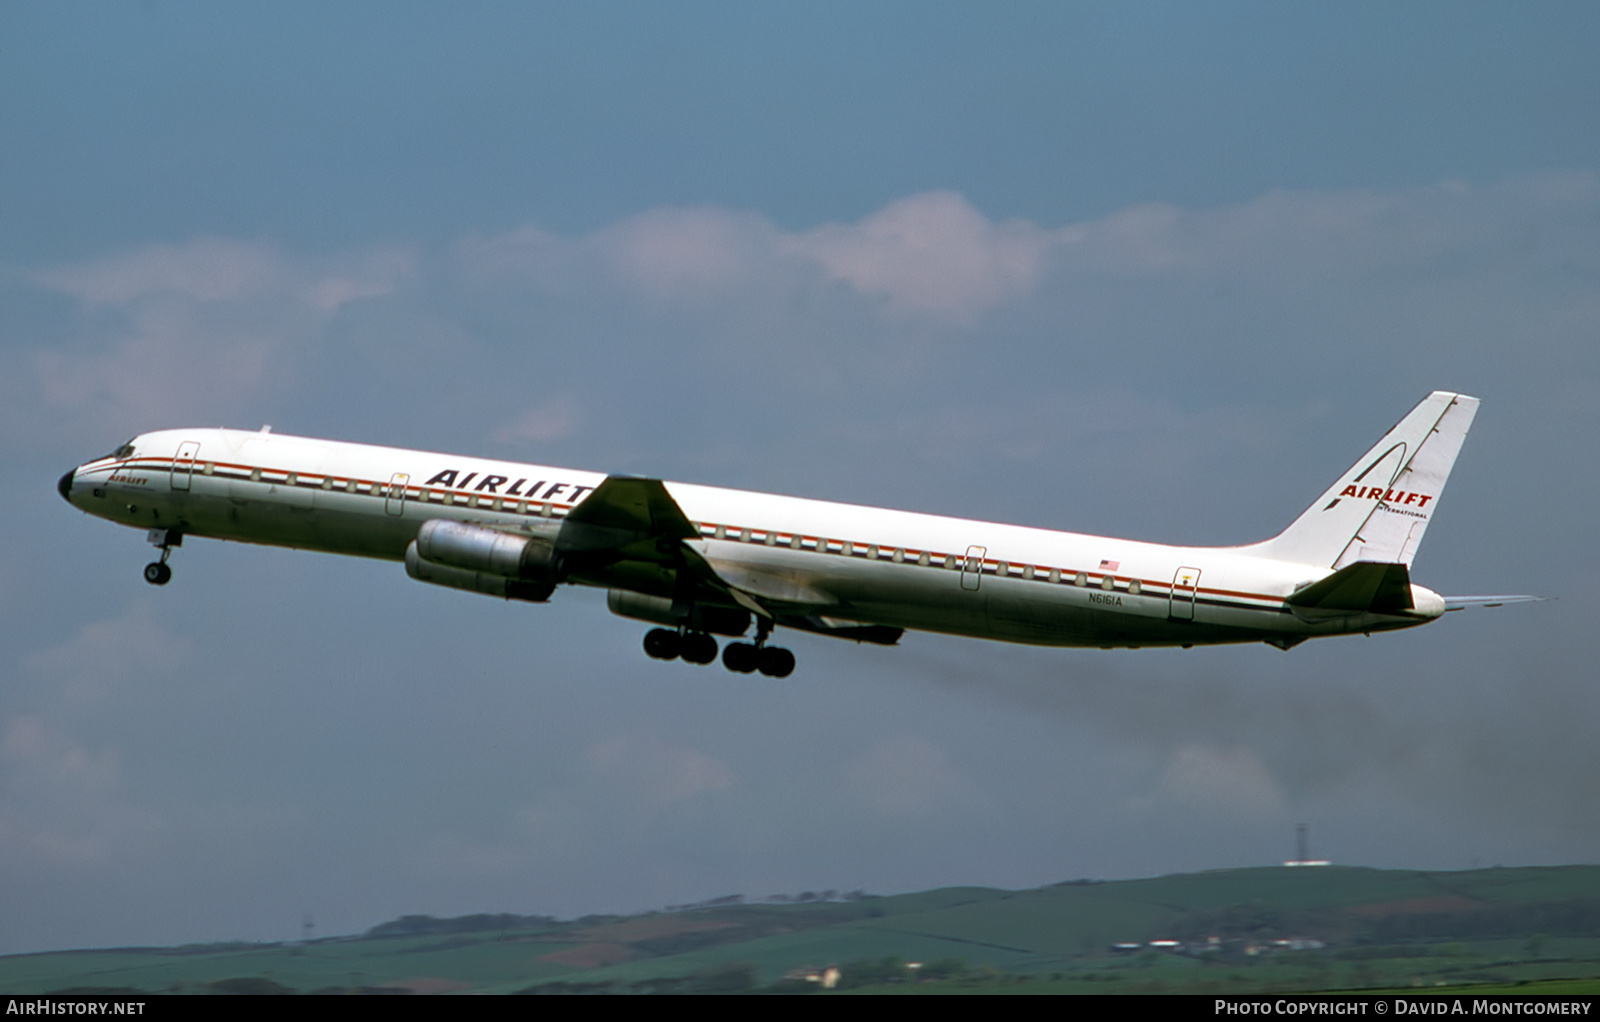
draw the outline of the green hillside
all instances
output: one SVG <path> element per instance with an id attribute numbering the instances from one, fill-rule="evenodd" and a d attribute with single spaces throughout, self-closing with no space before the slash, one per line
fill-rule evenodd
<path id="1" fill-rule="evenodd" d="M 1574 866 L 1433 873 L 1336 867 L 1243 869 L 1115 882 L 1075 881 L 1027 891 L 961 888 L 837 901 L 726 903 L 627 917 L 592 917 L 571 921 L 515 916 L 405 917 L 358 936 L 293 943 L 77 951 L 0 957 L 0 992 L 29 993 L 91 989 L 147 992 L 650 992 L 772 989 L 815 993 L 831 978 L 838 989 L 950 991 L 1236 992 L 1424 987 L 1574 981 L 1600 991 L 1600 866 Z"/>

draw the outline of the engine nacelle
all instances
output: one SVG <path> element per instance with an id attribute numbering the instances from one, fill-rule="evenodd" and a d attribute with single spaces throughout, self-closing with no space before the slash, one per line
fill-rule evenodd
<path id="1" fill-rule="evenodd" d="M 685 626 L 692 630 L 731 636 L 742 636 L 749 628 L 751 616 L 747 610 L 696 604 L 692 605 L 685 616 L 675 616 L 673 601 L 667 598 L 636 593 L 626 590 L 613 589 L 608 591 L 607 601 L 609 609 L 617 615 L 673 627 Z"/>
<path id="2" fill-rule="evenodd" d="M 456 521 L 433 519 L 422 524 L 416 540 L 416 548 L 421 559 L 437 565 L 500 576 L 504 578 L 555 582 L 559 576 L 558 559 L 551 541 L 544 538 L 521 536 Z"/>
<path id="3" fill-rule="evenodd" d="M 510 578 L 506 576 L 436 563 L 420 556 L 418 542 L 414 541 L 408 546 L 405 556 L 406 571 L 411 578 L 428 583 L 504 598 L 534 602 L 546 602 L 556 586 L 555 579 L 527 580 Z"/>
<path id="4" fill-rule="evenodd" d="M 455 521 L 436 519 L 423 523 L 415 541 L 408 546 L 405 560 L 407 572 L 413 579 L 503 598 L 537 602 L 546 602 L 559 581 L 558 559 L 551 540 L 511 534 Z"/>

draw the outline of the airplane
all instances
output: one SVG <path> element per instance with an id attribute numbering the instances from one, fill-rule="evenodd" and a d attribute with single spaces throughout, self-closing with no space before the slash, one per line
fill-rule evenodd
<path id="1" fill-rule="evenodd" d="M 212 428 L 147 432 L 61 476 L 57 490 L 75 508 L 120 524 L 144 529 L 161 556 L 143 569 L 149 584 L 168 584 L 170 551 L 195 536 L 401 561 L 413 580 L 505 599 L 543 603 L 563 584 L 604 588 L 611 612 L 656 625 L 643 639 L 651 658 L 709 664 L 718 657 L 717 635 L 730 639 L 721 658 L 731 671 L 786 678 L 796 667 L 791 651 L 768 643 L 776 627 L 894 646 L 908 629 L 1046 646 L 1125 648 L 1265 642 L 1285 651 L 1312 637 L 1388 631 L 1423 625 L 1454 609 L 1540 599 L 1532 596 L 1443 597 L 1410 581 L 1410 567 L 1480 401 L 1441 390 L 1424 399 L 1281 533 L 1262 542 L 1236 547 L 1183 547 L 561 468 L 273 434 Z"/>

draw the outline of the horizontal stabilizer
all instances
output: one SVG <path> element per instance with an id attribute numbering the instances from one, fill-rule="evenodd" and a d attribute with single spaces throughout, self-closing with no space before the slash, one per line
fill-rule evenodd
<path id="1" fill-rule="evenodd" d="M 1394 614 L 1410 612 L 1414 607 L 1408 568 L 1404 564 L 1360 561 L 1348 566 L 1290 595 L 1285 602 L 1296 609 L 1336 612 Z"/>
<path id="2" fill-rule="evenodd" d="M 1475 606 L 1492 608 L 1511 603 L 1542 602 L 1552 598 L 1533 595 L 1489 595 L 1485 596 L 1443 596 L 1446 611 L 1453 611 Z"/>

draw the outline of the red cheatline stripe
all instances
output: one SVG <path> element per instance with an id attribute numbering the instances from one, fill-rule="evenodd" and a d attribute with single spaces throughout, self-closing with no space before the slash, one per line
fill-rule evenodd
<path id="1" fill-rule="evenodd" d="M 1179 589 L 1166 580 L 1149 580 L 1103 572 L 1035 564 L 1033 580 L 1022 578 L 1023 570 L 1030 565 L 990 558 L 981 561 L 980 573 L 998 576 L 998 565 L 1005 562 L 1010 569 L 1005 577 L 1078 588 L 1098 588 L 1106 577 L 1113 578 L 1114 591 L 1126 595 L 1128 582 L 1139 581 L 1142 595 L 1168 599 Z M 407 486 L 404 499 L 442 503 L 446 494 L 452 498 L 451 506 L 491 510 L 494 497 L 502 500 L 502 512 L 542 518 L 544 505 L 550 505 L 550 515 L 564 514 L 576 506 L 570 502 L 530 499 L 525 496 L 488 495 L 469 490 L 444 487 Z M 114 472 L 137 467 L 149 471 L 175 471 L 182 467 L 192 472 L 210 464 L 213 474 L 224 472 L 248 478 L 260 467 L 262 483 L 285 486 L 288 471 L 246 464 L 143 456 L 112 463 Z M 957 568 L 962 568 L 966 558 L 960 554 L 904 548 L 902 564 L 918 567 L 923 552 L 929 555 L 928 569 L 945 570 L 945 562 L 953 556 Z M 1203 596 L 1280 604 L 1281 597 L 1244 591 L 1198 587 L 1192 590 L 1196 600 Z M 347 492 L 351 477 L 309 473 L 297 475 L 295 486 L 321 490 L 324 480 L 331 480 L 329 492 Z M 746 539 L 724 541 L 763 544 L 769 530 L 720 523 L 725 535 L 746 534 Z M 802 544 L 825 553 L 842 552 L 844 542 L 801 533 Z M 388 497 L 389 483 L 355 478 L 357 496 L 365 488 L 367 495 Z M 865 557 L 868 546 L 877 545 L 880 560 L 892 560 L 893 545 L 851 542 L 853 556 Z M 789 546 L 795 534 L 776 531 L 775 546 Z M 695 523 L 702 536 L 714 536 L 718 523 Z M 490 496 L 491 504 L 473 504 L 472 497 Z M 1088 585 L 1077 587 L 1074 580 L 1079 573 L 1085 574 Z M 1060 582 L 1050 583 L 1049 573 L 1058 569 Z M 507 505 L 526 505 L 522 512 L 507 509 Z M 469 498 L 458 504 L 453 498 L 459 495 Z"/>

